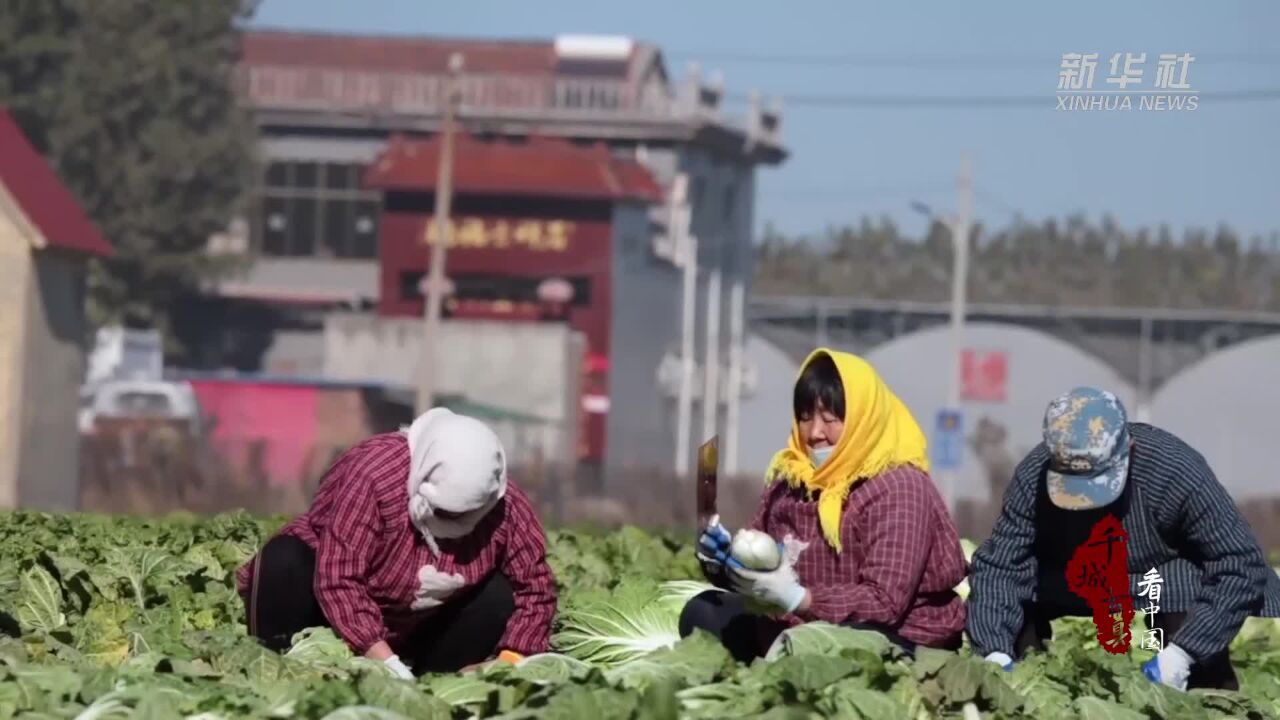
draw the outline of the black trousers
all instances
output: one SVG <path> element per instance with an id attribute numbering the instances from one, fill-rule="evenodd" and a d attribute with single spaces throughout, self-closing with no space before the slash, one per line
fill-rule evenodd
<path id="1" fill-rule="evenodd" d="M 749 612 L 745 598 L 735 593 L 708 591 L 696 596 L 685 605 L 679 621 L 680 636 L 687 637 L 699 628 L 717 637 L 736 660 L 746 663 L 765 654 L 776 639 L 786 628 L 785 624 L 773 618 Z M 917 645 L 887 627 L 868 623 L 844 622 L 843 626 L 856 629 L 876 631 L 884 635 L 913 658 Z M 945 649 L 958 650 L 961 645 L 961 636 L 957 635 L 953 644 Z"/>
<path id="2" fill-rule="evenodd" d="M 1063 617 L 1085 617 L 1077 611 L 1072 611 L 1039 604 L 1024 606 L 1024 624 L 1015 641 L 1015 658 L 1021 658 L 1027 650 L 1034 648 L 1042 650 L 1052 635 L 1051 621 Z M 1200 688 L 1231 690 L 1239 690 L 1239 684 L 1229 656 L 1229 651 L 1225 651 L 1191 667 L 1187 689 Z M 1167 645 L 1187 619 L 1187 613 L 1161 612 L 1155 614 L 1154 621 L 1149 616 L 1146 623 L 1148 628 L 1162 628 L 1163 641 Z M 1136 627 L 1134 634 L 1138 635 Z"/>
<path id="3" fill-rule="evenodd" d="M 443 605 L 436 614 L 424 621 L 396 652 L 416 674 L 455 672 L 465 666 L 485 661 L 497 652 L 497 645 L 514 610 L 514 597 L 508 578 L 495 571 L 485 583 Z M 250 583 L 247 616 L 248 631 L 265 646 L 279 652 L 290 647 L 292 635 L 308 627 L 331 627 L 314 594 L 315 552 L 302 541 L 291 536 L 277 536 L 268 542 L 258 554 Z"/>

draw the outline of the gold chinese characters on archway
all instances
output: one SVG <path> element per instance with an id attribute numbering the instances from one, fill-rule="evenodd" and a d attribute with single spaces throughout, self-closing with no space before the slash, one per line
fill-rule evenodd
<path id="1" fill-rule="evenodd" d="M 575 226 L 573 222 L 562 220 L 495 220 L 476 217 L 462 217 L 449 220 L 449 248 L 494 249 L 498 250 L 520 248 L 536 252 L 566 252 L 573 237 Z M 429 218 L 421 242 L 430 246 L 436 242 L 439 234 L 438 223 Z"/>

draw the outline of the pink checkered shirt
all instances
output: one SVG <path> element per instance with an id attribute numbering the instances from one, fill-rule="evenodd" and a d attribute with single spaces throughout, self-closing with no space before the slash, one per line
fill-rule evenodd
<path id="1" fill-rule="evenodd" d="M 458 594 L 483 582 L 494 570 L 504 573 L 513 587 L 515 608 L 498 647 L 527 655 L 547 651 L 556 602 L 555 580 L 547 563 L 544 531 L 528 499 L 514 483 L 509 481 L 505 497 L 469 536 L 453 540 L 438 540 L 441 556 L 435 557 L 409 520 L 407 485 L 410 457 L 406 438 L 398 432 L 374 436 L 346 452 L 325 475 L 310 509 L 279 531 L 298 538 L 317 551 L 314 591 L 327 620 L 355 652 L 362 654 L 379 641 L 386 640 L 397 653 L 419 623 L 431 616 L 435 609 L 413 610 L 411 605 L 419 588 L 418 571 L 427 564 L 446 574 L 460 574 L 465 581 Z M 239 593 L 247 600 L 253 560 L 236 571 Z"/>
<path id="2" fill-rule="evenodd" d="M 897 468 L 857 484 L 849 495 L 843 512 L 841 527 L 842 552 L 837 554 L 820 533 L 816 497 L 779 481 L 766 488 L 751 526 L 780 540 L 789 534 L 809 543 L 795 567 L 801 582 L 811 593 L 811 607 L 805 612 L 786 617 L 789 624 L 811 621 L 876 623 L 897 631 L 902 637 L 922 645 L 941 646 L 957 639 L 965 626 L 966 614 L 964 603 L 952 589 L 966 576 L 966 564 L 954 523 L 928 474 L 910 466 Z"/>

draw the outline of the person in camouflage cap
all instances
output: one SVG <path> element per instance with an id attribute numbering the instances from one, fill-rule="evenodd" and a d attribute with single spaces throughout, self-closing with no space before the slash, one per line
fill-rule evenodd
<path id="1" fill-rule="evenodd" d="M 1119 521 L 1127 536 L 1129 592 L 1135 609 L 1159 608 L 1146 618 L 1159 652 L 1142 667 L 1148 678 L 1182 690 L 1196 687 L 1238 689 L 1227 648 L 1248 616 L 1280 617 L 1280 578 L 1269 566 L 1250 528 L 1202 455 L 1172 433 L 1148 424 L 1129 422 L 1123 405 L 1113 393 L 1093 388 L 1077 388 L 1050 402 L 1044 419 L 1043 441 L 1017 465 L 990 537 L 974 552 L 969 577 L 971 592 L 966 630 L 976 653 L 1009 669 L 1029 649 L 1042 647 L 1051 634 L 1051 620 L 1067 616 L 1092 616 L 1091 607 L 1070 588 L 1066 567 L 1096 525 L 1109 515 Z M 1157 573 L 1162 583 L 1157 603 L 1142 588 Z"/>

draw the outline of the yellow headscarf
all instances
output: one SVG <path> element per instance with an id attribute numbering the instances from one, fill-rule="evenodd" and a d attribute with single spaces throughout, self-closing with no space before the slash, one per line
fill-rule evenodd
<path id="1" fill-rule="evenodd" d="M 913 465 L 927 472 L 929 467 L 925 435 L 901 400 L 890 390 L 872 366 L 857 355 L 820 348 L 811 353 L 801 366 L 800 374 L 818 355 L 827 354 L 834 362 L 843 386 L 845 411 L 843 432 L 828 460 L 815 470 L 808 452 L 808 446 L 794 417 L 788 447 L 774 455 L 766 475 L 767 484 L 782 479 L 793 487 L 804 487 L 819 494 L 818 507 L 820 526 L 826 539 L 837 552 L 841 552 L 840 523 L 844 502 L 855 484 L 898 466 Z"/>

